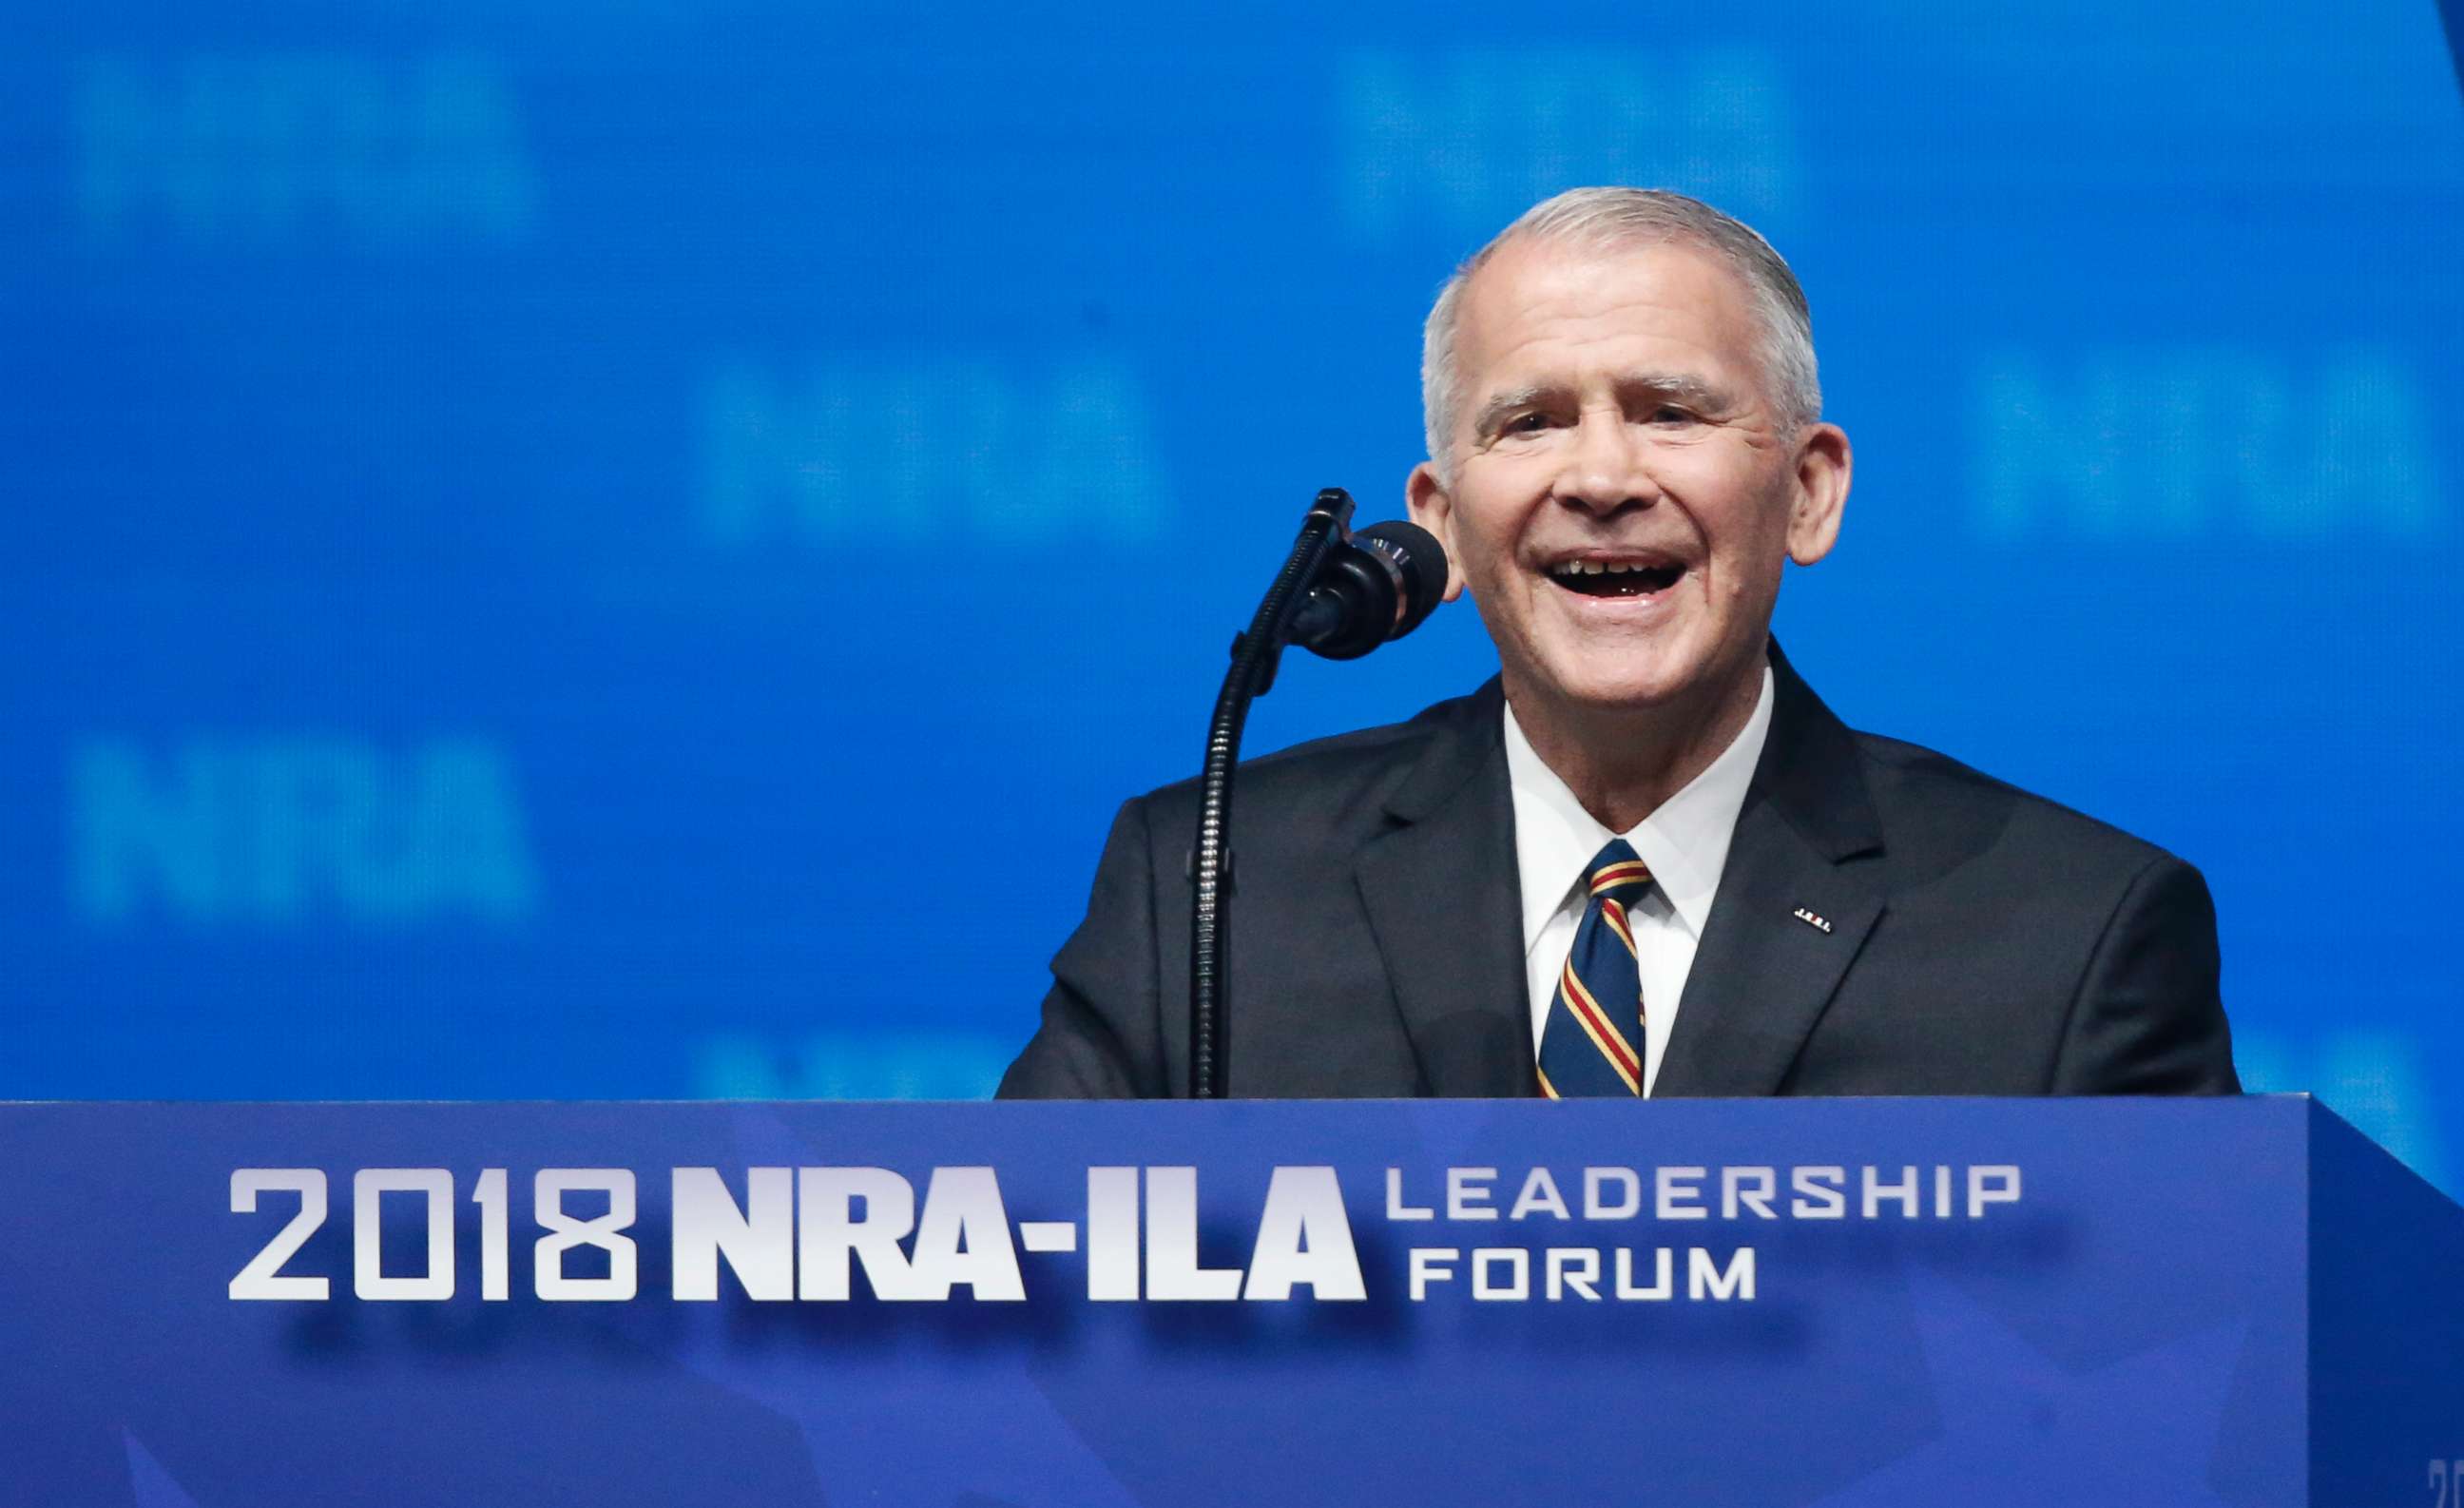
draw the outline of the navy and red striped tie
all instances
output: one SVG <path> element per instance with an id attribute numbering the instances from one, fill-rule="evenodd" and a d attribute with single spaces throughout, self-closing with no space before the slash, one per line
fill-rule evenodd
<path id="1" fill-rule="evenodd" d="M 1612 1096 L 1639 1097 L 1643 1090 L 1644 1014 L 1636 944 L 1628 912 L 1651 882 L 1650 872 L 1622 838 L 1609 842 L 1594 859 L 1588 874 L 1588 898 L 1543 1031 L 1538 1069 L 1541 1092 L 1551 1098 Z"/>

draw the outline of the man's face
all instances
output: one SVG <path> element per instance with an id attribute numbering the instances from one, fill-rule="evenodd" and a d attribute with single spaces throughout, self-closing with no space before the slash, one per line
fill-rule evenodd
<path id="1" fill-rule="evenodd" d="M 1454 419 L 1452 485 L 1424 463 L 1410 479 L 1411 514 L 1443 543 L 1456 572 L 1449 594 L 1467 586 L 1499 650 L 1510 692 L 1571 712 L 1711 704 L 1757 671 L 1785 560 L 1817 561 L 1834 541 L 1849 471 L 1846 439 L 1834 426 L 1789 427 L 1773 401 L 1749 297 L 1740 278 L 1712 255 L 1680 244 L 1604 252 L 1524 241 L 1501 247 L 1465 290 L 1459 329 L 1460 406 Z"/>

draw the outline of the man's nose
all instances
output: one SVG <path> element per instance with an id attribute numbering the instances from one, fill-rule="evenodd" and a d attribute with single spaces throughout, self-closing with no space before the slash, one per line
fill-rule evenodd
<path id="1" fill-rule="evenodd" d="M 1629 505 L 1647 505 L 1657 500 L 1658 489 L 1650 477 L 1640 438 L 1619 414 L 1589 410 L 1580 419 L 1554 491 L 1557 500 L 1605 516 Z"/>

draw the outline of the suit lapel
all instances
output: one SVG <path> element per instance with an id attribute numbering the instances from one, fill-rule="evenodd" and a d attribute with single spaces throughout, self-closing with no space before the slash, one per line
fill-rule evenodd
<path id="1" fill-rule="evenodd" d="M 1765 1096 L 1777 1091 L 1846 970 L 1885 908 L 1880 871 L 1881 832 L 1859 773 L 1861 760 L 1851 734 L 1793 672 L 1773 643 L 1774 699 L 1771 733 L 1737 824 L 1725 870 L 1688 977 L 1654 1096 Z"/>
<path id="2" fill-rule="evenodd" d="M 1355 865 L 1355 880 L 1429 1094 L 1445 1097 L 1515 1097 L 1535 1093 L 1512 813 L 1502 739 L 1502 693 L 1493 679 L 1434 738 L 1385 805 L 1391 827 L 1366 843 Z"/>

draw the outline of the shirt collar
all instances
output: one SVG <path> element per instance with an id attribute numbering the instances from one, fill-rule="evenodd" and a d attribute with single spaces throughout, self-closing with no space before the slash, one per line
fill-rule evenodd
<path id="1" fill-rule="evenodd" d="M 1513 809 L 1527 956 L 1550 920 L 1563 907 L 1594 856 L 1614 836 L 1623 836 L 1649 869 L 1681 923 L 1699 942 L 1725 866 L 1737 819 L 1769 734 L 1773 699 L 1773 675 L 1766 663 L 1756 705 L 1737 738 L 1705 769 L 1628 833 L 1614 834 L 1587 811 L 1559 776 L 1539 758 L 1507 704 L 1504 712 L 1504 731 Z"/>

